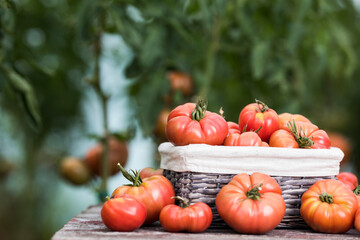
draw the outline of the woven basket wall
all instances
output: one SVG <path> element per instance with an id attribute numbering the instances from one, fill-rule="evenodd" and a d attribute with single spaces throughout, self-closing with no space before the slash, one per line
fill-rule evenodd
<path id="1" fill-rule="evenodd" d="M 174 187 L 176 196 L 179 196 L 188 200 L 190 204 L 198 202 L 203 202 L 208 204 L 211 208 L 213 212 L 213 221 L 211 227 L 214 228 L 219 228 L 228 227 L 220 217 L 216 210 L 215 201 L 217 195 L 221 188 L 228 183 L 236 175 L 232 174 L 196 173 L 198 172 L 178 172 L 164 169 L 164 176 L 170 180 Z M 318 180 L 335 178 L 335 176 L 311 177 L 287 177 L 271 176 L 277 181 L 281 188 L 283 197 L 286 204 L 286 214 L 282 221 L 278 226 L 278 228 L 308 228 L 300 215 L 300 204 L 302 194 L 312 185 Z"/>

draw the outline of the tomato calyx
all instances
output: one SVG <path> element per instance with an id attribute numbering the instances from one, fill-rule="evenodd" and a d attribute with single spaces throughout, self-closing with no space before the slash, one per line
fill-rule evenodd
<path id="1" fill-rule="evenodd" d="M 357 197 L 360 193 L 360 185 L 358 185 L 353 189 L 353 192 Z"/>
<path id="2" fill-rule="evenodd" d="M 269 110 L 269 107 L 263 102 L 257 99 L 255 99 L 255 101 L 259 106 L 259 108 L 255 110 L 257 110 L 257 112 L 259 112 L 263 113 Z"/>
<path id="3" fill-rule="evenodd" d="M 258 191 L 260 191 L 263 184 L 262 183 L 257 186 L 254 186 L 254 187 L 250 189 L 251 185 L 249 188 L 246 192 L 247 199 L 256 200 L 260 201 L 261 193 Z"/>
<path id="4" fill-rule="evenodd" d="M 333 202 L 333 196 L 327 193 L 322 193 L 319 197 L 319 199 L 323 202 L 327 202 L 325 203 L 332 204 Z"/>
<path id="5" fill-rule="evenodd" d="M 118 165 L 124 177 L 132 183 L 125 186 L 132 186 L 139 187 L 142 183 L 142 179 L 140 177 L 140 173 L 139 171 L 129 170 L 132 172 L 130 173 L 122 167 L 120 163 L 118 163 Z"/>
<path id="6" fill-rule="evenodd" d="M 185 208 L 189 207 L 188 201 L 185 199 L 181 197 L 177 196 L 173 196 L 172 199 L 174 199 L 180 201 L 180 204 L 181 208 Z"/>
<path id="7" fill-rule="evenodd" d="M 294 119 L 292 122 L 290 120 L 287 124 L 289 129 L 293 135 L 294 135 L 295 139 L 299 146 L 299 148 L 310 148 L 315 143 L 308 137 L 307 137 L 301 128 L 298 130 Z"/>
<path id="8" fill-rule="evenodd" d="M 199 121 L 204 118 L 207 107 L 206 103 L 203 99 L 199 99 L 196 105 L 191 114 L 191 119 L 194 120 Z"/>

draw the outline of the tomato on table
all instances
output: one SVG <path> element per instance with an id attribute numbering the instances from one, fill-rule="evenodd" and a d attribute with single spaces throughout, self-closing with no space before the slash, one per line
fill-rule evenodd
<path id="1" fill-rule="evenodd" d="M 198 144 L 221 145 L 223 144 L 224 140 L 228 133 L 228 126 L 224 118 L 218 114 L 206 110 L 206 104 L 200 100 L 197 104 L 189 103 L 184 104 L 177 107 L 169 113 L 166 129 L 166 133 L 168 140 L 176 146 L 181 146 L 191 144 Z"/>
<path id="2" fill-rule="evenodd" d="M 132 182 L 132 185 L 127 185 L 121 186 L 115 189 L 112 194 L 112 197 L 116 195 L 122 195 L 126 194 L 131 196 L 138 200 L 144 204 L 147 210 L 147 215 L 146 219 L 144 223 L 146 225 L 150 224 L 158 220 L 162 208 L 169 204 L 173 204 L 174 200 L 173 198 L 175 194 L 173 187 L 170 181 L 166 178 L 162 176 L 158 175 L 153 176 L 143 179 L 140 178 L 139 172 L 132 171 L 132 175 L 128 172 L 120 165 L 119 166 L 125 178 Z"/>
<path id="3" fill-rule="evenodd" d="M 206 204 L 202 202 L 198 202 L 192 205 L 188 205 L 186 201 L 179 197 L 175 198 L 182 202 L 182 207 L 172 204 L 165 206 L 162 210 L 160 214 L 160 224 L 164 227 L 166 231 L 173 232 L 177 232 L 184 231 L 194 233 L 204 232 L 210 225 L 213 217 L 211 208 Z"/>
<path id="4" fill-rule="evenodd" d="M 355 229 L 359 232 L 360 232 L 360 207 L 356 212 L 355 216 L 354 225 Z"/>
<path id="5" fill-rule="evenodd" d="M 272 230 L 280 223 L 284 216 L 286 207 L 285 202 L 281 194 L 282 193 L 279 185 L 276 180 L 265 174 L 259 173 L 254 173 L 250 176 L 244 173 L 237 175 L 226 185 L 221 189 L 217 196 L 215 201 L 217 210 L 220 216 L 231 228 L 240 233 L 255 234 L 263 234 Z"/>
<path id="6" fill-rule="evenodd" d="M 104 224 L 109 228 L 116 231 L 122 231 L 124 232 L 136 230 L 138 228 L 144 223 L 146 217 L 147 211 L 145 205 L 133 197 L 126 195 L 116 195 L 112 198 L 105 202 L 101 210 L 101 217 Z"/>
<path id="7" fill-rule="evenodd" d="M 301 205 L 300 212 L 303 219 L 314 231 L 326 233 L 343 233 L 349 230 L 353 224 L 356 211 L 358 208 L 358 203 L 356 197 L 353 192 L 346 187 L 342 182 L 332 179 L 327 180 L 319 180 L 308 189 L 303 195 L 301 199 Z"/>
<path id="8" fill-rule="evenodd" d="M 139 174 L 141 179 L 145 179 L 145 178 L 157 175 L 159 175 L 163 176 L 163 169 L 155 169 L 151 167 L 147 167 L 143 169 L 142 169 Z"/>
<path id="9" fill-rule="evenodd" d="M 356 175 L 350 172 L 341 172 L 336 176 L 338 180 L 344 183 L 350 190 L 354 190 L 358 185 L 358 179 Z"/>
<path id="10" fill-rule="evenodd" d="M 269 139 L 272 133 L 280 128 L 280 123 L 279 118 L 277 114 L 274 110 L 270 108 L 264 103 L 256 99 L 256 103 L 252 103 L 244 107 L 240 113 L 239 118 L 239 129 L 246 129 L 246 131 L 256 131 L 261 127 L 258 133 L 262 141 L 268 142 Z"/>

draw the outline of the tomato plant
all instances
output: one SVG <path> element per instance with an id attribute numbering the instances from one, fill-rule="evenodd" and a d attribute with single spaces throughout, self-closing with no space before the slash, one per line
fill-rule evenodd
<path id="1" fill-rule="evenodd" d="M 193 103 L 186 103 L 175 108 L 169 115 L 166 129 L 166 133 L 168 140 L 177 146 L 192 144 L 197 144 L 222 145 L 228 133 L 228 126 L 224 118 L 217 114 L 206 110 L 206 106 L 203 101 L 199 101 L 196 105 Z"/>
<path id="2" fill-rule="evenodd" d="M 280 223 L 284 216 L 286 207 L 284 199 L 282 197 L 280 187 L 276 180 L 265 174 L 259 173 L 254 173 L 250 176 L 244 173 L 237 175 L 226 185 L 221 189 L 217 196 L 215 201 L 217 210 L 221 218 L 232 228 L 236 231 L 242 233 L 259 234 L 263 234 L 275 228 Z"/>
<path id="3" fill-rule="evenodd" d="M 144 222 L 146 218 L 146 213 L 147 213 L 145 205 L 131 196 L 125 194 L 121 196 L 117 195 L 105 202 L 101 210 L 101 217 L 104 224 L 109 228 L 116 231 L 131 231 L 135 230 L 141 226 Z"/>
<path id="4" fill-rule="evenodd" d="M 123 166 L 125 166 L 127 162 L 128 158 L 128 149 L 126 143 L 118 140 L 114 137 L 112 137 L 108 140 L 109 148 L 109 174 L 113 175 L 120 171 L 117 164 L 119 163 Z M 92 172 L 96 175 L 100 175 L 101 161 L 103 151 L 103 147 L 101 143 L 99 143 L 93 147 L 89 149 L 84 158 L 85 163 L 88 165 Z"/>
<path id="5" fill-rule="evenodd" d="M 141 179 L 145 179 L 145 178 L 157 175 L 161 175 L 162 177 L 163 173 L 163 169 L 156 169 L 149 167 L 145 167 L 147 168 L 142 169 L 139 174 Z"/>
<path id="6" fill-rule="evenodd" d="M 301 199 L 301 205 L 300 212 L 303 219 L 314 231 L 328 233 L 343 233 L 349 230 L 353 223 L 355 214 L 358 207 L 358 203 L 354 193 L 350 190 L 340 181 L 332 179 L 326 180 L 319 180 L 308 189 L 303 195 Z"/>
<path id="7" fill-rule="evenodd" d="M 350 172 L 341 172 L 336 176 L 338 180 L 342 182 L 351 190 L 355 189 L 356 186 L 357 188 L 358 183 L 358 179 L 356 175 Z"/>
<path id="8" fill-rule="evenodd" d="M 176 232 L 185 231 L 195 233 L 204 232 L 210 225 L 213 217 L 211 208 L 206 204 L 202 202 L 198 202 L 194 204 L 189 206 L 185 201 L 185 200 L 179 197 L 175 197 L 182 202 L 182 207 L 172 204 L 166 206 L 161 210 L 160 217 L 160 223 L 167 231 L 172 232 Z"/>
<path id="9" fill-rule="evenodd" d="M 280 128 L 280 123 L 279 118 L 277 114 L 274 110 L 269 108 L 266 104 L 256 99 L 256 102 L 248 105 L 244 107 L 240 113 L 239 118 L 239 128 L 242 129 L 246 128 L 246 131 L 256 131 L 261 127 L 258 133 L 262 141 L 268 142 L 269 139 L 272 133 Z"/>
<path id="10" fill-rule="evenodd" d="M 160 212 L 163 207 L 169 204 L 173 204 L 175 199 L 171 198 L 175 195 L 173 187 L 170 181 L 166 178 L 164 176 L 156 175 L 143 179 L 140 178 L 139 172 L 132 171 L 132 173 L 127 172 L 119 163 L 119 166 L 125 178 L 132 182 L 132 185 L 127 185 L 118 187 L 113 191 L 112 196 L 119 195 L 127 194 L 135 198 L 144 204 L 147 210 L 147 216 L 144 224 L 151 224 L 159 219 Z"/>

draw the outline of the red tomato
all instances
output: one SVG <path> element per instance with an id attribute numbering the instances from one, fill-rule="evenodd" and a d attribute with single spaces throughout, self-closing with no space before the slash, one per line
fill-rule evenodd
<path id="1" fill-rule="evenodd" d="M 279 185 L 276 180 L 265 174 L 259 173 L 254 173 L 250 176 L 244 173 L 237 175 L 226 185 L 221 189 L 217 196 L 215 201 L 217 210 L 221 218 L 232 228 L 236 231 L 241 233 L 258 234 L 263 234 L 272 230 L 280 223 L 284 216 L 286 207 L 284 200 L 281 195 L 281 190 Z"/>
<path id="2" fill-rule="evenodd" d="M 156 169 L 149 167 L 145 167 L 147 168 L 142 169 L 139 174 L 141 179 L 145 179 L 145 178 L 157 175 L 161 175 L 162 177 L 163 173 L 163 169 Z"/>
<path id="3" fill-rule="evenodd" d="M 358 184 L 358 180 L 357 176 L 350 172 L 341 172 L 336 176 L 338 180 L 344 183 L 350 190 L 354 190 L 357 186 Z"/>
<path id="4" fill-rule="evenodd" d="M 144 222 L 146 217 L 146 208 L 144 204 L 132 197 L 128 195 L 124 195 L 120 196 L 116 196 L 116 198 L 109 199 L 107 202 L 105 202 L 101 210 L 101 216 L 102 220 L 107 227 L 113 230 L 126 232 L 135 230 L 141 226 Z"/>
<path id="5" fill-rule="evenodd" d="M 319 130 L 317 126 L 311 123 L 307 122 L 297 122 L 293 121 L 288 123 L 288 127 L 285 129 L 281 129 L 274 132 L 270 138 L 269 145 L 272 147 L 300 148 L 326 149 L 330 148 L 331 144 L 330 140 L 328 136 L 325 131 Z"/>
<path id="6" fill-rule="evenodd" d="M 192 144 L 197 144 L 222 145 L 228 132 L 228 126 L 224 118 L 217 114 L 206 110 L 206 106 L 203 102 L 199 101 L 199 103 L 195 105 L 194 103 L 186 103 L 175 108 L 169 115 L 166 129 L 166 133 L 168 140 L 177 146 Z"/>
<path id="7" fill-rule="evenodd" d="M 256 131 L 261 127 L 258 133 L 262 141 L 268 142 L 269 139 L 272 133 L 280 128 L 280 122 L 277 113 L 262 102 L 256 99 L 256 102 L 248 105 L 244 107 L 240 113 L 239 118 L 239 128 L 243 130 L 246 125 L 246 131 Z"/>
<path id="8" fill-rule="evenodd" d="M 119 172 L 120 170 L 117 165 L 119 162 L 123 166 L 125 166 L 127 162 L 128 158 L 128 150 L 126 142 L 122 142 L 115 138 L 116 137 L 112 137 L 108 140 L 109 148 L 109 175 L 113 175 Z M 92 172 L 96 175 L 100 175 L 101 160 L 103 152 L 103 147 L 101 143 L 99 143 L 88 150 L 84 158 L 85 163 L 86 163 Z"/>
<path id="9" fill-rule="evenodd" d="M 147 210 L 147 215 L 146 219 L 144 223 L 145 225 L 153 223 L 159 219 L 160 212 L 163 207 L 169 204 L 174 204 L 174 200 L 173 198 L 175 194 L 173 187 L 170 181 L 166 178 L 162 176 L 158 175 L 153 176 L 146 178 L 142 180 L 137 172 L 134 176 L 121 167 L 121 170 L 125 178 L 126 178 L 133 183 L 132 187 L 127 185 L 118 187 L 113 191 L 112 196 L 119 195 L 127 194 L 135 198 L 144 204 Z"/>
<path id="10" fill-rule="evenodd" d="M 182 199 L 183 203 L 183 208 L 174 204 L 168 205 L 163 208 L 160 214 L 160 223 L 167 231 L 172 232 L 176 232 L 185 231 L 195 233 L 204 232 L 210 225 L 213 217 L 211 208 L 206 204 L 202 202 L 198 202 L 190 206 L 188 206 Z"/>
<path id="11" fill-rule="evenodd" d="M 294 148 L 298 148 L 299 146 L 299 144 L 297 143 L 293 134 L 285 130 L 281 129 L 276 131 L 271 135 L 269 142 L 269 146 L 271 147 L 275 147 Z"/>
<path id="12" fill-rule="evenodd" d="M 303 219 L 314 231 L 328 233 L 343 233 L 349 230 L 353 224 L 356 211 L 358 208 L 358 203 L 354 193 L 345 186 L 342 182 L 332 179 L 327 180 L 321 180 L 312 185 L 303 195 L 301 199 L 301 205 L 300 212 Z"/>
<path id="13" fill-rule="evenodd" d="M 360 207 L 356 212 L 355 216 L 354 225 L 355 229 L 359 232 L 360 232 Z"/>
<path id="14" fill-rule="evenodd" d="M 265 147 L 269 147 L 269 144 L 266 142 L 262 142 L 262 145 L 260 146 Z"/>
<path id="15" fill-rule="evenodd" d="M 288 125 L 288 122 L 294 122 L 292 121 L 299 122 L 307 122 L 311 123 L 311 121 L 302 115 L 298 114 L 283 113 L 278 115 L 280 122 L 280 128 L 282 129 L 286 129 Z"/>
<path id="16" fill-rule="evenodd" d="M 262 142 L 261 139 L 257 133 L 253 132 L 246 132 L 239 134 L 240 133 L 235 133 L 231 134 L 225 139 L 224 144 L 226 146 L 262 146 Z"/>
<path id="17" fill-rule="evenodd" d="M 235 133 L 239 133 L 239 134 L 243 132 L 240 129 L 238 124 L 230 121 L 227 122 L 228 126 L 228 133 L 227 137 L 228 136 L 231 134 Z"/>

